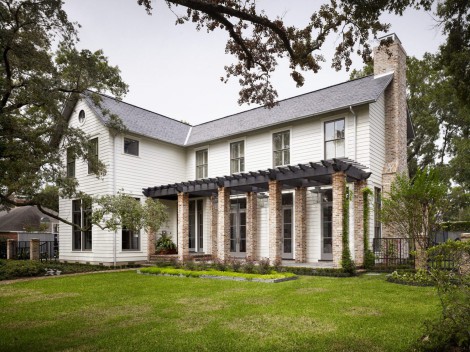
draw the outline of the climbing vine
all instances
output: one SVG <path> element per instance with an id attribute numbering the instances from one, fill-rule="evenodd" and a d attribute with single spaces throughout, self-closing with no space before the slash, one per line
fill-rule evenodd
<path id="1" fill-rule="evenodd" d="M 344 271 L 351 274 L 355 274 L 356 269 L 355 264 L 351 257 L 351 253 L 349 247 L 349 213 L 350 199 L 351 193 L 348 187 L 345 184 L 343 199 L 343 224 L 342 243 L 343 247 L 342 252 L 342 259 L 341 264 Z"/>
<path id="2" fill-rule="evenodd" d="M 369 196 L 372 195 L 372 190 L 367 187 L 362 190 L 363 200 L 363 230 L 364 252 L 364 266 L 366 269 L 370 269 L 374 267 L 375 263 L 375 257 L 373 253 L 369 247 L 369 238 L 370 232 L 369 234 L 370 225 L 369 223 L 370 213 Z M 380 216 L 377 213 L 376 216 Z"/>

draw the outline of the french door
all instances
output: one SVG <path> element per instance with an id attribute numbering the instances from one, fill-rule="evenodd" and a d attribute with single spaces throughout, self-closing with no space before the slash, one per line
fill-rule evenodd
<path id="1" fill-rule="evenodd" d="M 246 199 L 233 199 L 231 202 L 230 225 L 230 251 L 232 256 L 237 257 L 245 257 L 246 253 Z"/>
<path id="2" fill-rule="evenodd" d="M 294 255 L 293 236 L 293 193 L 283 193 L 282 196 L 282 222 L 283 226 L 282 237 L 282 259 L 293 259 Z"/>
<path id="3" fill-rule="evenodd" d="M 190 200 L 189 203 L 189 250 L 192 252 L 204 252 L 203 239 L 203 202 L 202 198 L 197 200 Z"/>
<path id="4" fill-rule="evenodd" d="M 332 240 L 333 242 L 332 233 L 332 214 L 333 210 L 332 203 L 332 190 L 326 190 L 322 195 L 321 211 L 322 227 L 321 252 L 321 260 L 333 260 L 332 247 Z"/>

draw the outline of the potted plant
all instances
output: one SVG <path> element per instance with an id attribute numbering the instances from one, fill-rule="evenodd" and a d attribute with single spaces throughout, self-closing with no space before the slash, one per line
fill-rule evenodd
<path id="1" fill-rule="evenodd" d="M 177 253 L 177 249 L 175 244 L 172 240 L 170 236 L 164 232 L 162 232 L 159 239 L 157 241 L 155 245 L 157 255 L 158 254 L 175 254 Z"/>

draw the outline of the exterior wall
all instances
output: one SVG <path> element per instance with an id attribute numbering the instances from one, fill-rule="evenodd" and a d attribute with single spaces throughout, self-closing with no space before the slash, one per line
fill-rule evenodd
<path id="1" fill-rule="evenodd" d="M 92 138 L 98 137 L 99 158 L 107 166 L 107 173 L 101 180 L 92 175 L 88 175 L 87 163 L 76 159 L 76 177 L 79 182 L 79 189 L 91 195 L 99 195 L 112 194 L 119 191 L 137 198 L 144 202 L 145 198 L 142 194 L 142 188 L 147 186 L 172 183 L 184 180 L 185 176 L 184 166 L 186 157 L 185 149 L 170 144 L 139 136 L 127 134 L 125 136 L 139 141 L 139 156 L 124 154 L 123 142 L 124 136 L 112 137 L 108 130 L 85 102 L 79 101 L 71 114 L 70 125 L 74 127 L 79 127 Z M 92 251 L 72 251 L 72 227 L 61 223 L 59 236 L 60 246 L 60 260 L 73 262 L 77 261 L 82 262 L 112 264 L 114 260 L 114 253 L 113 248 L 115 243 L 117 262 L 138 262 L 147 260 L 148 235 L 142 229 L 140 235 L 140 250 L 132 251 L 122 250 L 121 231 L 113 233 L 94 226 L 92 232 Z M 157 234 L 164 230 L 171 234 L 176 244 L 176 202 L 163 201 L 169 208 L 170 217 L 168 221 Z M 71 221 L 71 213 L 72 199 L 59 199 L 60 215 Z M 83 125 L 78 122 L 78 112 L 83 109 L 86 116 Z M 113 152 L 115 152 L 115 169 L 113 165 Z"/>

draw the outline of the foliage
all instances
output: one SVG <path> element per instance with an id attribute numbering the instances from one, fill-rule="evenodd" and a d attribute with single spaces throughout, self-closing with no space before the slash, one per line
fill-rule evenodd
<path id="1" fill-rule="evenodd" d="M 44 276 L 46 272 L 46 269 L 53 269 L 60 270 L 64 274 L 85 272 L 107 270 L 113 268 L 111 267 L 82 264 L 71 264 L 55 262 L 47 262 L 45 263 L 37 261 L 23 260 L 0 260 L 0 280 L 9 280 L 18 278 L 40 276 Z"/>
<path id="2" fill-rule="evenodd" d="M 176 250 L 176 244 L 173 242 L 171 237 L 165 233 L 162 233 L 160 237 L 157 240 L 155 244 L 155 248 L 157 252 L 160 251 Z"/>
<path id="3" fill-rule="evenodd" d="M 454 232 L 465 231 L 469 231 L 470 233 L 470 221 L 447 221 L 449 222 L 444 222 L 439 225 L 442 230 Z"/>
<path id="4" fill-rule="evenodd" d="M 428 271 L 424 269 L 418 269 L 417 271 L 413 272 L 394 271 L 394 272 L 387 276 L 387 281 L 395 283 L 408 285 L 415 286 L 435 286 L 436 284 L 434 278 L 430 275 Z"/>
<path id="5" fill-rule="evenodd" d="M 231 271 L 227 271 L 207 270 L 204 271 L 179 269 L 168 267 L 164 268 L 154 267 L 140 268 L 140 272 L 144 273 L 162 275 L 182 276 L 198 278 L 202 276 L 219 276 L 228 277 L 243 278 L 247 280 L 260 279 L 270 280 L 271 279 L 280 279 L 294 277 L 297 275 L 290 273 L 283 273 L 281 274 L 273 272 L 267 273 L 243 273 Z"/>
<path id="6" fill-rule="evenodd" d="M 369 198 L 373 193 L 370 188 L 367 187 L 362 190 L 363 202 L 363 230 L 364 252 L 364 268 L 368 269 L 372 269 L 375 264 L 375 257 L 373 253 L 370 248 L 369 240 L 370 232 L 370 222 L 369 224 L 370 216 L 370 209 Z"/>
<path id="7" fill-rule="evenodd" d="M 105 173 L 105 165 L 90 154 L 90 143 L 87 136 L 80 130 L 69 126 L 63 110 L 83 94 L 89 94 L 99 107 L 100 99 L 98 94 L 88 91 L 108 92 L 119 98 L 127 92 L 127 86 L 121 79 L 119 69 L 109 65 L 108 60 L 101 51 L 77 50 L 77 25 L 69 21 L 60 0 L 0 0 L 0 49 L 1 53 L 0 68 L 0 207 L 6 207 L 28 205 L 38 205 L 39 209 L 52 218 L 59 218 L 44 209 L 42 205 L 56 209 L 57 198 L 51 201 L 50 196 L 53 190 L 45 188 L 48 184 L 60 188 L 60 195 L 67 198 L 81 198 L 81 193 L 77 191 L 77 183 L 75 179 L 65 177 L 63 156 L 66 149 L 72 150 L 75 157 L 90 162 L 92 169 L 99 178 Z M 26 202 L 15 202 L 14 195 L 20 195 L 26 198 Z"/>
<path id="8" fill-rule="evenodd" d="M 93 199 L 95 206 L 92 213 L 92 222 L 101 228 L 115 231 L 120 228 L 126 228 L 133 231 L 137 231 L 144 228 L 149 232 L 156 233 L 162 225 L 168 218 L 167 210 L 165 205 L 159 201 L 151 198 L 147 198 L 144 204 L 132 197 L 119 192 L 116 196 L 108 195 L 97 197 Z"/>
<path id="9" fill-rule="evenodd" d="M 271 272 L 272 271 L 271 269 L 270 262 L 269 258 L 264 258 L 258 261 L 258 266 L 255 268 L 257 269 L 256 271 L 260 274 L 267 274 Z"/>
<path id="10" fill-rule="evenodd" d="M 389 194 L 383 198 L 383 205 L 382 209 L 381 220 L 393 230 L 396 235 L 409 238 L 415 243 L 417 249 L 425 251 L 429 246 L 432 233 L 438 230 L 442 214 L 448 204 L 447 199 L 447 185 L 440 179 L 437 169 L 426 169 L 418 171 L 414 177 L 410 179 L 405 175 L 399 175 L 393 183 Z"/>
<path id="11" fill-rule="evenodd" d="M 281 267 L 276 271 L 283 272 L 290 272 L 298 275 L 313 276 L 336 277 L 350 277 L 354 275 L 340 268 L 339 269 L 335 268 L 320 268 L 298 267 L 289 267 L 283 266 L 285 267 Z"/>
<path id="12" fill-rule="evenodd" d="M 454 264 L 455 270 L 451 272 L 441 270 L 431 269 L 430 273 L 437 284 L 438 292 L 442 309 L 442 314 L 440 318 L 434 321 L 429 321 L 425 324 L 426 330 L 424 337 L 418 342 L 418 349 L 422 351 L 469 351 L 470 345 L 470 242 L 449 241 L 428 250 L 428 255 L 443 259 L 451 259 Z"/>
<path id="13" fill-rule="evenodd" d="M 342 254 L 341 265 L 344 271 L 353 275 L 356 273 L 356 269 L 354 261 L 352 260 L 349 245 L 349 213 L 350 201 L 351 193 L 345 184 L 344 188 L 343 205 L 343 218 L 342 249 Z"/>

